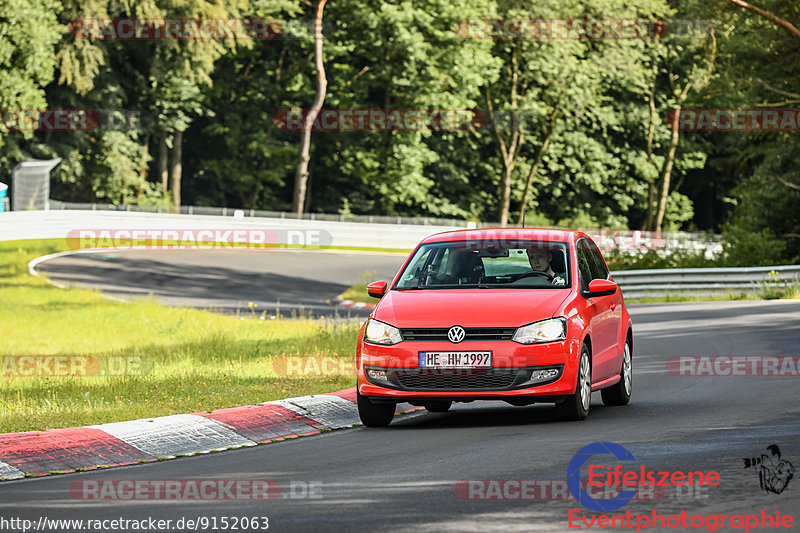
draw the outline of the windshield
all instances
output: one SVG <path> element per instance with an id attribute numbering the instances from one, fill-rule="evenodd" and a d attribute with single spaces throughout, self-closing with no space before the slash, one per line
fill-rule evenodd
<path id="1" fill-rule="evenodd" d="M 447 242 L 426 244 L 419 247 L 403 271 L 394 288 L 398 290 L 456 288 L 568 288 L 570 284 L 568 272 L 568 257 L 566 243 L 534 241 L 509 241 L 501 243 L 492 241 L 484 245 L 472 242 Z"/>

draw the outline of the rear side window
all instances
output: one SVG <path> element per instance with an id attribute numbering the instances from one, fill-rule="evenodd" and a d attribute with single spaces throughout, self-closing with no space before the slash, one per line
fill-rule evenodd
<path id="1" fill-rule="evenodd" d="M 591 263 L 592 279 L 608 279 L 608 271 L 597 246 L 591 241 L 585 239 L 584 241 L 590 253 L 591 259 Z"/>
<path id="2" fill-rule="evenodd" d="M 585 239 L 580 239 L 577 244 L 577 257 L 580 276 L 580 287 L 582 291 L 588 289 L 588 283 L 593 279 L 593 275 L 592 271 L 593 267 L 593 261 L 591 256 L 591 252 L 587 245 Z"/>

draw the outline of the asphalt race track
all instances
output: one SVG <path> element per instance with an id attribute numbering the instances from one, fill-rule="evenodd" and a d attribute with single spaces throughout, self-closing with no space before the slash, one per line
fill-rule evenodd
<path id="1" fill-rule="evenodd" d="M 258 309 L 274 314 L 278 310 L 285 315 L 298 311 L 319 315 L 346 314 L 351 311 L 338 309 L 329 303 L 368 272 L 372 274 L 368 281 L 379 279 L 391 280 L 401 265 L 407 254 L 387 253 L 368 253 L 353 251 L 311 251 L 287 249 L 252 250 L 227 250 L 205 251 L 175 250 L 131 250 L 67 255 L 53 258 L 40 263 L 36 269 L 55 282 L 71 286 L 100 289 L 111 296 L 126 299 L 152 294 L 164 304 L 208 308 L 227 312 L 248 311 L 249 301 L 258 304 Z"/>
<path id="2" fill-rule="evenodd" d="M 588 420 L 581 422 L 557 422 L 552 405 L 512 407 L 502 403 L 456 405 L 449 413 L 431 414 L 423 411 L 400 417 L 387 429 L 357 428 L 251 448 L 112 469 L 0 483 L 0 516 L 25 518 L 140 519 L 150 517 L 175 520 L 182 518 L 269 517 L 269 531 L 569 531 L 568 514 L 573 509 L 589 519 L 595 512 L 545 490 L 566 480 L 568 463 L 578 450 L 598 440 L 623 445 L 647 470 L 720 472 L 720 486 L 697 489 L 671 487 L 654 500 L 633 501 L 614 513 L 675 515 L 684 510 L 691 515 L 781 513 L 800 519 L 800 473 L 796 472 L 779 495 L 760 488 L 758 467 L 744 468 L 743 458 L 760 457 L 772 443 L 779 445 L 783 459 L 800 468 L 800 396 L 796 374 L 779 377 L 681 376 L 667 372 L 666 361 L 675 356 L 737 356 L 776 355 L 800 357 L 800 301 L 741 301 L 631 306 L 635 332 L 633 399 L 628 407 L 604 407 L 595 392 Z M 282 496 L 272 501 L 85 501 L 70 495 L 71 484 L 89 480 L 208 479 L 274 479 L 283 486 Z M 520 491 L 506 491 L 509 501 L 466 501 L 469 492 L 455 490 L 464 480 L 537 480 L 545 501 L 519 500 Z M 604 465 L 622 464 L 609 456 L 594 456 Z M 472 496 L 491 495 L 488 482 Z M 726 526 L 718 531 L 745 531 Z M 311 485 L 315 498 L 305 497 Z M 573 525 L 587 527 L 577 518 Z M 671 530 L 659 527 L 641 531 Z"/>

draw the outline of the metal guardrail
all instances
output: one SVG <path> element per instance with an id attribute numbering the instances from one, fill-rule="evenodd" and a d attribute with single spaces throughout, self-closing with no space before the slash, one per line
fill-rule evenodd
<path id="1" fill-rule="evenodd" d="M 662 297 L 668 295 L 693 296 L 724 296 L 731 293 L 764 293 L 773 289 L 780 289 L 795 285 L 800 285 L 800 265 L 786 265 L 782 266 L 710 268 L 659 269 L 615 271 L 610 274 L 620 286 L 626 298 Z"/>

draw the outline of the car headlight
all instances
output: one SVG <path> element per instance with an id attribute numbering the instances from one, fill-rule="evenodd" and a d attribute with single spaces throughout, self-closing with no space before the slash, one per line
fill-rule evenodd
<path id="1" fill-rule="evenodd" d="M 524 344 L 529 344 L 558 341 L 566 339 L 566 321 L 564 317 L 560 317 L 537 322 L 519 327 L 511 340 Z"/>
<path id="2" fill-rule="evenodd" d="M 371 318 L 368 322 L 365 331 L 365 341 L 372 343 L 386 345 L 390 345 L 398 343 L 403 340 L 398 328 Z"/>

